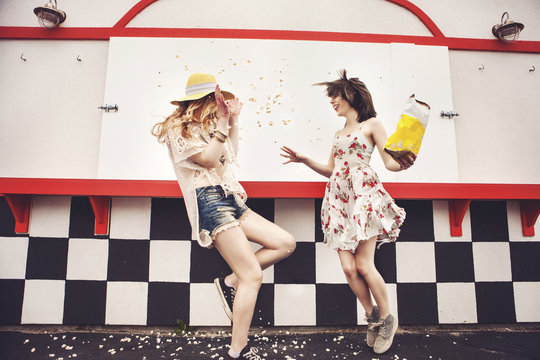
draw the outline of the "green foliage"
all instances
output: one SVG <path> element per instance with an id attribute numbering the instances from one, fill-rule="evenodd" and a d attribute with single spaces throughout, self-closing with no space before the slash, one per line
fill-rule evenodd
<path id="1" fill-rule="evenodd" d="M 191 334 L 194 330 L 195 332 L 195 327 L 189 325 L 179 319 L 177 319 L 177 321 L 178 327 L 174 329 L 175 334 L 179 335 L 180 336 L 185 336 Z"/>

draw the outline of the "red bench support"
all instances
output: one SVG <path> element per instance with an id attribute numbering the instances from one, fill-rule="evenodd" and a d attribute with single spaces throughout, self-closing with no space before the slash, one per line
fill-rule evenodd
<path id="1" fill-rule="evenodd" d="M 27 234 L 29 230 L 29 220 L 31 201 L 31 195 L 25 194 L 5 194 L 4 197 L 5 197 L 15 219 L 15 233 L 20 234 Z"/>
<path id="2" fill-rule="evenodd" d="M 533 200 L 520 200 L 521 216 L 523 235 L 531 237 L 535 235 L 535 231 L 534 226 L 538 217 L 540 213 L 540 200 L 535 199 Z"/>

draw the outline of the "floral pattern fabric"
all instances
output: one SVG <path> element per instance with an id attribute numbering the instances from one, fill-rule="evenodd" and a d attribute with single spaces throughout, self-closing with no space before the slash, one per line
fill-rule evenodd
<path id="1" fill-rule="evenodd" d="M 359 242 L 369 239 L 376 236 L 379 243 L 395 241 L 398 236 L 406 215 L 405 211 L 397 205 L 383 187 L 375 171 L 368 165 L 374 148 L 359 129 L 354 133 L 343 136 L 335 136 L 332 148 L 335 166 L 334 171 L 327 184 L 321 210 L 321 218 L 324 240 L 332 249 L 355 252 Z"/>
<path id="2" fill-rule="evenodd" d="M 192 239 L 197 240 L 202 247 L 212 247 L 212 241 L 207 233 L 199 233 L 199 224 L 198 207 L 195 188 L 206 186 L 220 186 L 224 189 L 226 196 L 233 194 L 237 203 L 244 204 L 247 199 L 247 194 L 234 175 L 233 169 L 237 163 L 235 153 L 231 141 L 227 139 L 223 153 L 217 166 L 211 169 L 201 166 L 188 158 L 202 151 L 209 145 L 213 131 L 207 132 L 198 124 L 190 124 L 189 131 L 192 136 L 188 138 L 183 137 L 179 128 L 174 128 L 168 131 L 166 141 L 169 154 L 180 187 L 183 195 L 186 208 L 192 229 Z"/>

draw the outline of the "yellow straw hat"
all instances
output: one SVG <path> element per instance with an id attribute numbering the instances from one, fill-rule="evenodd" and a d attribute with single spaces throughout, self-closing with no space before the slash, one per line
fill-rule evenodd
<path id="1" fill-rule="evenodd" d="M 180 105 L 181 102 L 195 100 L 199 99 L 209 94 L 214 92 L 217 84 L 216 78 L 212 75 L 203 73 L 193 73 L 188 79 L 185 92 L 185 96 L 179 99 L 171 101 L 171 104 L 176 105 Z M 221 92 L 226 100 L 234 99 L 234 95 L 232 93 L 222 90 Z"/>

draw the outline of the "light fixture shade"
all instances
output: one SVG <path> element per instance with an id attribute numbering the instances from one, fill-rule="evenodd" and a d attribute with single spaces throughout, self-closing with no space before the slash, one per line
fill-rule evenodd
<path id="1" fill-rule="evenodd" d="M 492 31 L 493 35 L 503 42 L 508 43 L 512 43 L 518 40 L 520 32 L 524 29 L 524 24 L 510 20 L 507 12 L 504 12 L 501 18 L 501 23 L 493 26 Z M 506 15 L 506 20 L 504 19 Z"/>
<path id="2" fill-rule="evenodd" d="M 66 17 L 65 12 L 57 9 L 56 0 L 55 0 L 54 4 L 50 1 L 42 7 L 35 7 L 34 12 L 38 18 L 39 23 L 42 27 L 52 29 L 50 28 L 54 28 L 65 21 Z"/>

